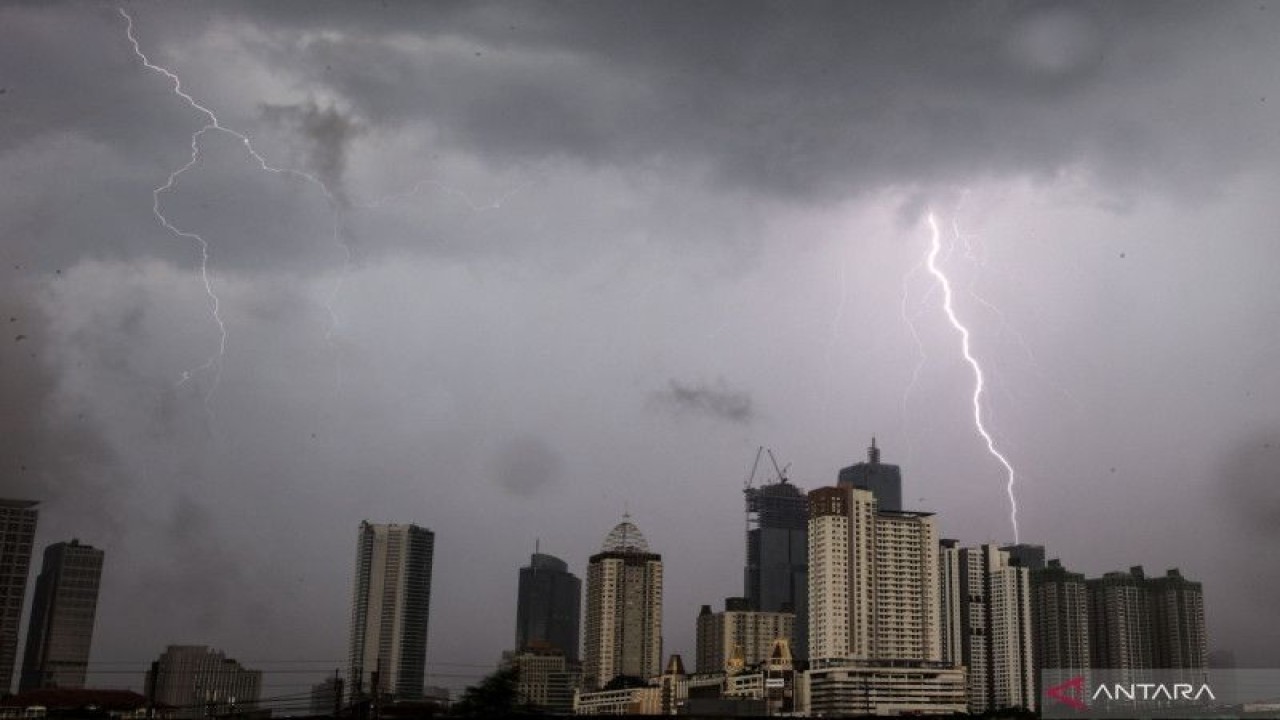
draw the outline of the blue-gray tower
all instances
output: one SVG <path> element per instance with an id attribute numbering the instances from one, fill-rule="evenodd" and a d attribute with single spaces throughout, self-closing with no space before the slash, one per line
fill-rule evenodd
<path id="1" fill-rule="evenodd" d="M 807 552 L 808 496 L 782 476 L 776 484 L 745 488 L 748 525 L 747 532 L 747 562 L 745 572 L 745 595 L 751 609 L 768 612 L 790 611 L 796 614 L 792 647 L 793 655 L 798 658 L 808 658 L 808 557 Z"/>
<path id="2" fill-rule="evenodd" d="M 901 471 L 898 465 L 880 463 L 880 452 L 873 437 L 868 452 L 868 461 L 858 463 L 840 470 L 838 477 L 838 485 L 842 487 L 856 487 L 870 490 L 876 498 L 880 510 L 896 512 L 902 511 L 902 486 Z"/>
<path id="3" fill-rule="evenodd" d="M 530 649 L 553 648 L 562 651 L 568 660 L 575 662 L 579 659 L 579 641 L 581 586 L 581 580 L 571 573 L 564 561 L 551 555 L 535 552 L 531 557 L 530 565 L 520 569 L 517 613 L 516 646 L 518 652 Z"/>

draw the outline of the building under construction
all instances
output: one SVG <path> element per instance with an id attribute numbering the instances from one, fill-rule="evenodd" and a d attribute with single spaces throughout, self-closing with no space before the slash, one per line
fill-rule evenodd
<path id="1" fill-rule="evenodd" d="M 791 611 L 795 613 L 793 652 L 797 659 L 807 659 L 808 643 L 808 571 L 807 544 L 808 502 L 806 494 L 786 479 L 785 470 L 773 462 L 777 480 L 770 485 L 752 486 L 755 467 L 744 491 L 746 512 L 746 544 L 745 595 L 752 610 L 768 612 Z"/>

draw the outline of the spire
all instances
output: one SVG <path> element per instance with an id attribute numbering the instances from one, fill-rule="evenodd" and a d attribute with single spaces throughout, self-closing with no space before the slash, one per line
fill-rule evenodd
<path id="1" fill-rule="evenodd" d="M 875 436 L 873 435 L 870 446 L 868 449 L 868 457 L 869 463 L 875 465 L 880 463 L 880 450 L 877 448 Z"/>

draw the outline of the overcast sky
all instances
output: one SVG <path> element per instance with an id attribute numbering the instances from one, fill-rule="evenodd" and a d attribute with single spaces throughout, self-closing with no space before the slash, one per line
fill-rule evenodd
<path id="1" fill-rule="evenodd" d="M 1204 583 L 1211 644 L 1253 664 L 1278 664 L 1280 572 L 1280 321 L 1280 3 L 1234 3 L 331 3 L 126 4 L 140 49 L 225 127 L 196 136 L 211 118 L 176 94 L 172 80 L 143 65 L 113 4 L 14 4 L 0 8 L 0 299 L 7 336 L 0 338 L 0 494 L 41 500 L 39 545 L 76 537 L 107 551 L 93 662 L 143 665 L 170 643 L 208 643 L 246 661 L 308 660 L 327 670 L 344 664 L 357 524 L 361 521 L 420 523 L 436 532 L 428 683 L 459 686 L 513 643 L 517 572 L 535 546 L 565 559 L 578 575 L 626 508 L 666 564 L 665 650 L 692 656 L 697 607 L 742 593 L 743 487 L 758 445 L 770 446 L 804 489 L 827 485 L 877 437 L 885 461 L 902 464 L 909 507 L 935 511 L 942 535 L 973 544 L 1013 540 L 1004 475 L 972 425 L 973 378 L 924 261 L 932 211 L 943 230 L 941 258 L 989 384 L 983 411 L 997 442 L 1018 470 L 1019 536 L 1090 576 L 1139 564 L 1158 574 L 1173 566 Z"/>

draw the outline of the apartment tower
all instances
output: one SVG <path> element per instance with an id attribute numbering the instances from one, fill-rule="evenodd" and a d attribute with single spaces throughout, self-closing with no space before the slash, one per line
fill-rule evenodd
<path id="1" fill-rule="evenodd" d="M 423 695 L 434 544 L 434 535 L 430 530 L 411 524 L 375 524 L 364 521 L 359 528 L 353 594 L 349 649 L 349 676 L 352 693 L 375 694 L 397 700 L 419 700 Z"/>
<path id="2" fill-rule="evenodd" d="M 954 541 L 944 540 L 941 547 L 942 585 L 942 610 L 944 633 L 943 660 L 967 668 L 969 712 L 978 714 L 1012 708 L 1035 710 L 1036 704 L 1030 576 L 1028 568 L 1014 565 L 1009 552 L 991 545 L 969 548 L 959 547 Z"/>
<path id="3" fill-rule="evenodd" d="M 618 675 L 646 679 L 657 676 L 661 672 L 662 634 L 662 556 L 650 552 L 647 540 L 625 514 L 623 520 L 609 532 L 599 552 L 590 558 L 587 577 L 587 614 L 585 630 L 583 681 L 586 689 L 600 689 Z"/>

